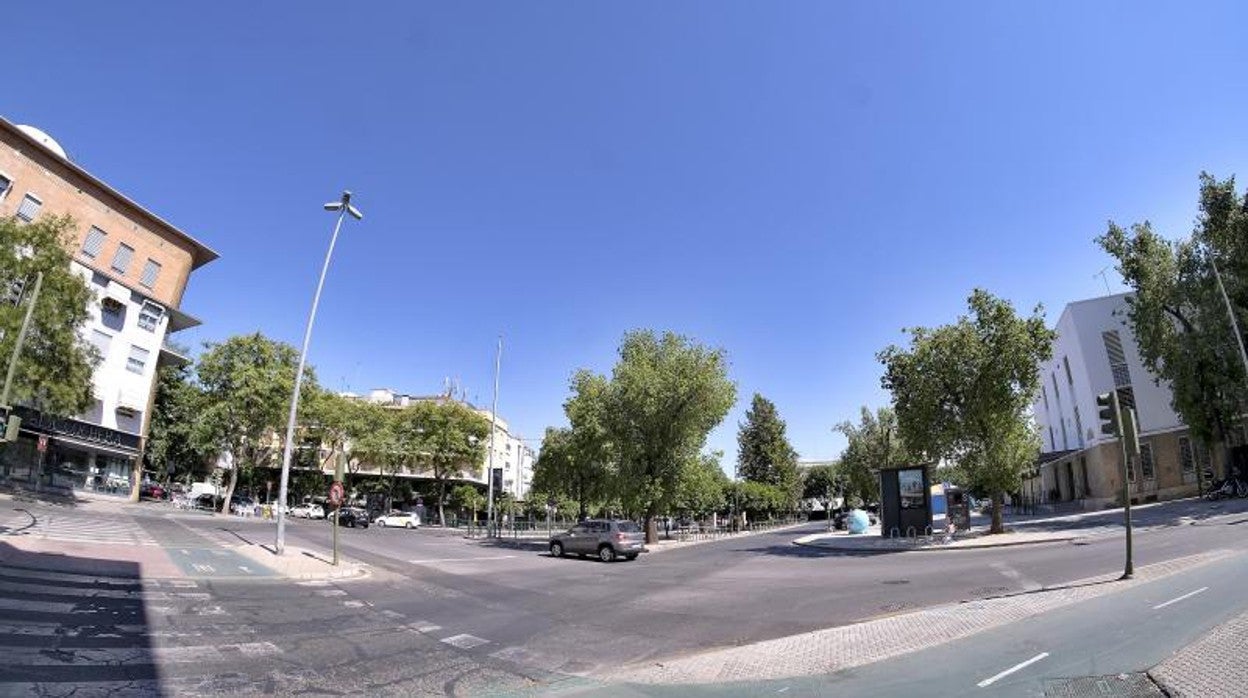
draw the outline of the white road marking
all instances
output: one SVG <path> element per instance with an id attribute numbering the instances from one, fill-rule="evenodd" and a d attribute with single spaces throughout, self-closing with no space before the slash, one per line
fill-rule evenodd
<path id="1" fill-rule="evenodd" d="M 320 596 L 326 597 L 343 596 L 347 595 L 347 592 L 339 589 L 325 589 L 316 591 L 316 594 Z"/>
<path id="2" fill-rule="evenodd" d="M 241 570 L 245 573 L 248 574 L 252 574 L 251 570 L 246 566 L 239 565 L 239 569 Z"/>
<path id="3" fill-rule="evenodd" d="M 1206 586 L 1175 598 L 1157 605 L 1153 606 L 1153 610 L 1157 610 L 1192 597 L 1205 591 L 1210 587 Z"/>
<path id="4" fill-rule="evenodd" d="M 76 648 L 55 650 L 55 657 L 49 657 L 49 649 L 41 647 L 6 647 L 6 664 L 13 666 L 66 666 L 173 663 L 184 662 L 234 662 L 241 656 L 258 657 L 280 654 L 281 650 L 271 642 L 252 642 L 235 644 L 138 648 Z"/>
<path id="5" fill-rule="evenodd" d="M 387 609 L 380 612 L 387 617 L 395 619 L 400 619 L 405 617 L 404 614 L 391 610 Z"/>
<path id="6" fill-rule="evenodd" d="M 1029 666 L 1049 656 L 1049 652 L 1043 652 L 1025 661 L 1015 665 L 989 678 L 979 682 L 977 686 L 982 688 L 990 685 L 1002 678 Z"/>
<path id="7" fill-rule="evenodd" d="M 347 607 L 358 608 L 364 606 L 364 602 L 357 600 L 348 600 L 343 602 L 343 605 Z"/>
<path id="8" fill-rule="evenodd" d="M 488 643 L 490 641 L 468 634 L 460 634 L 445 638 L 441 642 L 463 649 L 471 649 Z"/>
<path id="9" fill-rule="evenodd" d="M 313 587 L 321 587 L 328 586 L 329 582 L 322 580 L 308 580 L 295 583 L 300 586 Z"/>
<path id="10" fill-rule="evenodd" d="M 464 558 L 419 559 L 408 561 L 412 564 L 425 564 L 436 563 L 459 562 L 470 562 L 509 559 L 516 557 L 515 555 L 503 555 L 501 556 L 491 556 Z"/>
<path id="11" fill-rule="evenodd" d="M 194 569 L 198 572 L 203 573 L 215 573 L 215 569 L 213 566 L 206 564 L 200 564 L 196 563 L 192 565 Z"/>

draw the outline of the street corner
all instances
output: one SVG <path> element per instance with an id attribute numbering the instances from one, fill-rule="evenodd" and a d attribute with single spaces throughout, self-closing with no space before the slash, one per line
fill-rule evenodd
<path id="1" fill-rule="evenodd" d="M 365 578 L 371 576 L 368 565 L 339 556 L 338 564 L 334 564 L 332 553 L 289 546 L 279 555 L 273 545 L 266 545 L 239 546 L 232 551 L 250 564 L 250 568 L 258 573 L 250 576 L 292 579 L 301 581 L 326 580 L 346 581 Z"/>
<path id="2" fill-rule="evenodd" d="M 124 576 L 136 573 L 143 578 L 174 578 L 186 576 L 184 570 L 163 550 L 157 546 L 101 544 L 95 542 L 58 540 L 32 536 L 13 536 L 0 541 L 0 564 L 18 567 L 37 567 L 64 573 L 113 575 Z"/>

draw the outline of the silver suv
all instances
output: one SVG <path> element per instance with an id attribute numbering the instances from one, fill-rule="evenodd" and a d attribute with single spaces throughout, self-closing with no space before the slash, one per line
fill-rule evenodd
<path id="1" fill-rule="evenodd" d="M 549 545 L 550 554 L 555 558 L 570 553 L 584 556 L 594 554 L 605 563 L 613 561 L 618 557 L 633 561 L 640 553 L 645 551 L 644 542 L 645 538 L 642 528 L 634 522 L 625 520 L 585 520 L 567 531 L 553 535 Z"/>

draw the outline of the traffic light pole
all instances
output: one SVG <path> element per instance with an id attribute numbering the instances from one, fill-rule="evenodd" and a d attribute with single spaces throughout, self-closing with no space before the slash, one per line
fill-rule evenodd
<path id="1" fill-rule="evenodd" d="M 2 393 L 0 393 L 0 406 L 9 407 L 10 396 L 17 365 L 30 324 L 35 306 L 38 300 L 41 289 L 43 275 L 40 271 L 36 277 L 35 286 L 10 358 L 4 383 Z"/>
<path id="2" fill-rule="evenodd" d="M 1133 578 L 1133 557 L 1132 534 L 1131 505 L 1128 477 L 1128 451 L 1125 439 L 1119 439 L 1120 449 L 1122 460 L 1122 470 L 1125 537 L 1126 552 L 1124 572 L 1120 579 L 1126 580 Z M 1127 418 L 1133 418 L 1132 414 Z"/>

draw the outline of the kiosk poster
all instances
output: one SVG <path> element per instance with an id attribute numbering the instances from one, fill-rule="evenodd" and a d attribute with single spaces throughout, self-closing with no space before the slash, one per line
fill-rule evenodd
<path id="1" fill-rule="evenodd" d="M 923 509 L 925 504 L 923 481 L 923 471 L 919 469 L 908 469 L 898 471 L 900 504 L 902 509 Z"/>

